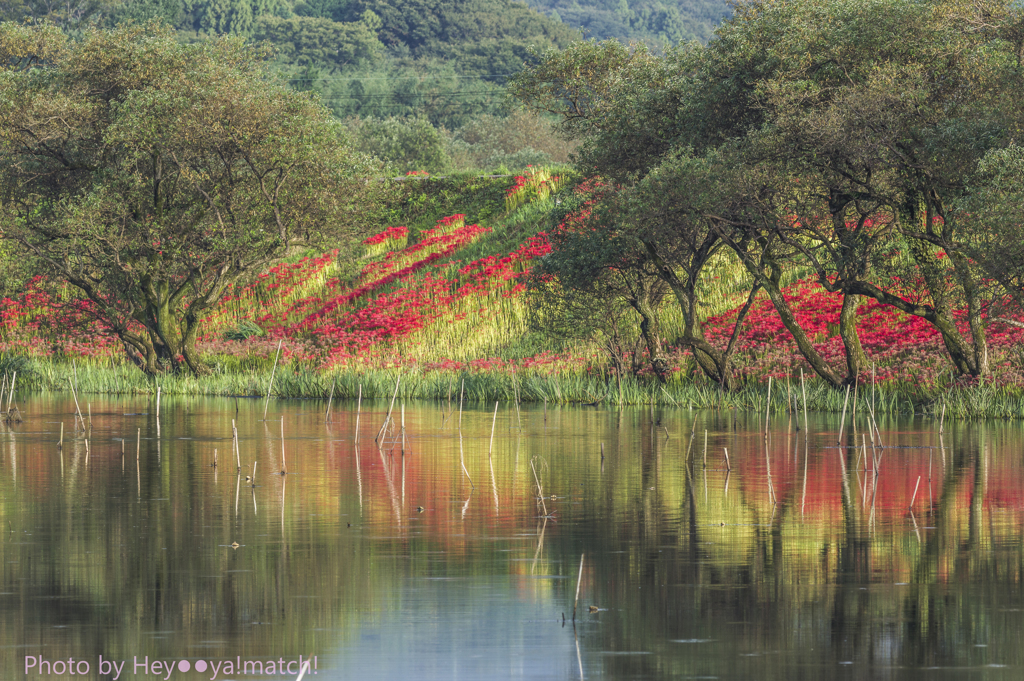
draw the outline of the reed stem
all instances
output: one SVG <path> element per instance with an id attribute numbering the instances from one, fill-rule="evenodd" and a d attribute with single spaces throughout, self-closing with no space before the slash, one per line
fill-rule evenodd
<path id="1" fill-rule="evenodd" d="M 279 360 L 283 339 L 280 339 L 274 364 L 272 370 L 265 402 L 265 407 L 263 419 L 266 420 L 269 404 L 269 400 L 276 372 L 276 367 Z M 239 469 L 240 471 L 240 464 Z"/>

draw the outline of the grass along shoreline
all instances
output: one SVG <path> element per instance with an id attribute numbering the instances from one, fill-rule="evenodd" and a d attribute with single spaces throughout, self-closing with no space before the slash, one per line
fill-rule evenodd
<path id="1" fill-rule="evenodd" d="M 287 364 L 277 368 L 270 395 L 279 399 L 317 399 L 326 402 L 332 393 L 336 401 L 355 400 L 361 392 L 363 399 L 391 399 L 398 381 L 400 399 L 458 402 L 463 386 L 465 403 L 509 402 L 563 404 L 590 404 L 604 408 L 641 405 L 779 413 L 804 409 L 800 381 L 772 382 L 770 397 L 768 383 L 749 382 L 735 392 L 724 392 L 700 377 L 691 379 L 678 375 L 663 386 L 652 380 L 623 377 L 620 388 L 614 378 L 598 374 L 512 371 L 423 370 L 404 368 L 369 370 L 340 369 L 320 372 Z M 16 392 L 66 392 L 73 382 L 79 394 L 136 395 L 155 394 L 158 389 L 165 395 L 266 397 L 272 369 L 215 373 L 206 376 L 168 375 L 150 379 L 130 364 L 107 366 L 10 357 L 0 359 L 0 380 L 9 392 L 11 379 L 17 371 Z M 946 419 L 1024 419 L 1024 391 L 1014 387 L 986 385 L 951 385 L 943 389 L 925 388 L 906 383 L 881 383 L 876 386 L 862 385 L 850 392 L 847 410 L 868 413 L 873 401 L 877 416 L 940 416 L 944 409 Z M 847 393 L 833 390 L 816 378 L 805 381 L 808 412 L 842 413 Z"/>

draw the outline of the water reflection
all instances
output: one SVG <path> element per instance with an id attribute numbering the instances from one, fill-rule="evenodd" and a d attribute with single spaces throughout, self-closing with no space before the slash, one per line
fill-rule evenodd
<path id="1" fill-rule="evenodd" d="M 87 422 L 76 421 L 73 400 L 32 398 L 23 405 L 26 421 L 0 429 L 0 557 L 0 678 L 36 678 L 41 662 L 88 660 L 92 678 L 100 678 L 99 659 L 126 662 L 122 678 L 143 678 L 139 661 L 189 661 L 189 672 L 168 668 L 175 679 L 218 678 L 293 678 L 299 656 L 315 659 L 316 678 L 792 678 L 812 675 L 845 678 L 931 678 L 937 669 L 999 679 L 1021 671 L 1024 464 L 1019 424 L 946 424 L 944 434 L 930 421 L 893 421 L 870 433 L 860 419 L 839 438 L 837 418 L 772 418 L 679 409 L 610 411 L 581 408 L 468 409 L 459 417 L 449 405 L 405 405 L 401 420 L 374 443 L 388 404 L 363 404 L 360 413 L 336 406 L 329 423 L 317 403 L 282 403 L 263 420 L 262 403 L 164 398 L 158 423 L 152 399 L 91 400 Z M 580 555 L 585 555 L 576 623 L 572 619 Z"/>

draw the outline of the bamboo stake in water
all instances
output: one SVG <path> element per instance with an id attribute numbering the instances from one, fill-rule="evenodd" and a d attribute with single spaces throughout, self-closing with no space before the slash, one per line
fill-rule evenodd
<path id="1" fill-rule="evenodd" d="M 404 400 L 401 404 L 401 454 L 404 456 L 406 448 L 406 438 L 405 419 Z"/>
<path id="2" fill-rule="evenodd" d="M 238 444 L 238 440 L 237 429 L 236 424 L 234 419 L 232 419 L 232 447 L 236 456 L 236 468 L 239 473 L 240 471 L 240 454 Z"/>
<path id="3" fill-rule="evenodd" d="M 875 365 L 876 364 L 872 363 L 872 390 L 871 394 L 870 415 L 872 425 L 874 424 L 875 416 L 875 393 L 876 389 L 875 372 Z"/>
<path id="4" fill-rule="evenodd" d="M 806 439 L 809 428 L 808 423 L 807 404 L 806 389 L 804 377 L 804 373 L 801 366 L 801 386 L 803 398 L 803 409 L 805 420 L 805 437 Z"/>
<path id="5" fill-rule="evenodd" d="M 944 425 L 944 416 L 946 405 L 944 400 L 942 407 L 942 410 L 940 418 L 939 431 L 941 435 L 944 431 L 943 427 Z"/>
<path id="6" fill-rule="evenodd" d="M 459 429 L 461 433 L 462 418 L 464 397 L 464 385 L 465 381 L 462 378 L 461 385 L 460 397 L 459 408 Z"/>
<path id="7" fill-rule="evenodd" d="M 281 425 L 281 441 L 282 463 L 282 467 L 281 474 L 284 475 L 286 474 L 286 465 L 285 448 L 284 425 L 284 419 L 282 416 Z"/>
<path id="8" fill-rule="evenodd" d="M 161 398 L 162 386 L 158 386 L 158 389 L 156 399 L 156 418 L 159 423 L 160 417 L 160 404 Z"/>
<path id="9" fill-rule="evenodd" d="M 252 487 L 255 487 L 256 473 L 256 469 L 258 462 L 259 461 L 254 461 L 253 468 L 253 470 L 251 482 Z"/>
<path id="10" fill-rule="evenodd" d="M 86 438 L 84 441 L 86 451 L 86 455 L 85 464 L 88 465 L 90 456 L 90 451 L 89 440 Z"/>
<path id="11" fill-rule="evenodd" d="M 359 436 L 359 424 L 361 412 L 361 396 L 362 388 L 360 383 L 358 388 L 357 411 L 355 425 L 354 444 L 358 444 Z"/>
<path id="12" fill-rule="evenodd" d="M 58 449 L 62 451 L 63 443 L 64 425 L 61 421 L 60 428 L 60 436 L 59 438 Z"/>
<path id="13" fill-rule="evenodd" d="M 846 391 L 846 395 L 844 401 L 844 405 L 841 418 L 840 429 L 837 444 L 841 445 L 842 443 L 843 433 L 845 425 L 845 417 L 847 409 L 850 393 L 850 387 L 848 384 Z"/>
<path id="14" fill-rule="evenodd" d="M 912 509 L 915 501 L 916 500 L 916 496 L 921 479 L 921 477 L 919 474 L 915 487 L 910 504 L 909 508 Z"/>
<path id="15" fill-rule="evenodd" d="M 584 559 L 584 554 L 581 554 L 581 558 L 579 571 L 578 576 L 576 592 L 574 603 L 573 614 L 573 622 L 575 622 L 580 589 Z"/>
<path id="16" fill-rule="evenodd" d="M 17 374 L 17 371 L 13 372 L 13 373 L 10 385 L 10 389 L 7 402 L 7 408 L 6 412 L 9 413 L 11 409 Z M 0 399 L 2 399 L 2 395 L 0 395 Z"/>
<path id="17" fill-rule="evenodd" d="M 139 463 L 140 453 L 141 432 L 141 428 L 137 428 L 137 454 L 136 458 Z"/>
<path id="18" fill-rule="evenodd" d="M 463 471 L 467 478 L 470 482 L 472 488 L 475 489 L 475 485 L 472 480 L 465 465 L 464 461 L 463 444 L 461 431 L 459 435 L 460 453 L 460 462 Z"/>
<path id="19" fill-rule="evenodd" d="M 335 377 L 330 393 L 329 400 L 325 415 L 325 422 L 330 424 L 331 420 L 330 412 L 333 400 L 333 394 L 335 389 L 336 383 L 336 379 Z"/>
<path id="20" fill-rule="evenodd" d="M 76 407 L 76 419 L 75 423 L 77 428 L 78 421 L 80 418 L 84 429 L 85 427 L 85 420 L 81 412 L 80 407 L 78 402 L 74 384 L 69 376 L 69 384 L 72 390 L 73 397 Z"/>
<path id="21" fill-rule="evenodd" d="M 494 433 L 496 422 L 496 417 L 498 406 L 498 402 L 496 401 L 493 419 L 492 420 L 492 428 L 490 440 L 489 451 L 489 458 L 491 454 L 493 449 L 493 441 Z"/>
<path id="22" fill-rule="evenodd" d="M 773 377 L 769 376 L 769 380 L 767 397 L 766 402 L 765 425 L 765 437 L 767 437 L 769 428 L 769 419 L 771 399 L 772 382 L 772 378 Z"/>
<path id="23" fill-rule="evenodd" d="M 703 467 L 706 468 L 707 441 L 708 437 L 707 429 L 705 429 L 704 445 L 703 452 Z"/>
<path id="24" fill-rule="evenodd" d="M 399 389 L 400 375 L 396 381 L 396 385 L 386 418 L 377 435 L 374 442 L 378 442 L 390 422 L 393 409 L 394 402 L 397 396 L 397 394 Z"/>
<path id="25" fill-rule="evenodd" d="M 266 420 L 269 404 L 269 400 L 272 389 L 274 379 L 283 341 L 283 338 L 279 343 L 275 360 L 272 370 L 265 403 L 264 420 Z"/>
<path id="26" fill-rule="evenodd" d="M 533 473 L 538 489 L 538 494 L 541 501 L 545 518 L 549 515 L 546 508 L 546 504 L 544 500 L 544 496 L 541 484 L 538 476 L 532 458 L 530 463 Z"/>
<path id="27" fill-rule="evenodd" d="M 731 471 L 731 466 L 729 458 L 728 451 L 727 447 L 723 447 L 724 451 L 726 465 L 727 467 L 727 471 Z"/>

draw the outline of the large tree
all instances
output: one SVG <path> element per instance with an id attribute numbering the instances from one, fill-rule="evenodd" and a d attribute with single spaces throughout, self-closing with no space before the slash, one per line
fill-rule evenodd
<path id="1" fill-rule="evenodd" d="M 341 246 L 355 235 L 360 207 L 371 201 L 380 184 L 367 179 L 375 167 L 369 159 L 350 152 L 339 126 L 319 103 L 305 94 L 288 90 L 270 77 L 261 54 L 234 38 L 182 46 L 170 31 L 153 25 L 120 27 L 111 31 L 91 30 L 74 42 L 54 28 L 1 24 L 0 31 L 0 194 L 4 221 L 2 237 L 17 243 L 52 274 L 78 288 L 146 373 L 174 370 L 204 371 L 195 346 L 204 312 L 219 301 L 228 285 L 297 249 L 328 243 Z"/>
<path id="2" fill-rule="evenodd" d="M 996 210 L 994 204 L 1018 200 L 1012 190 L 989 191 L 984 182 L 1015 177 L 1011 155 L 991 155 L 1015 145 L 1024 124 L 1021 103 L 1024 20 L 1019 4 L 1004 0 L 755 0 L 737 3 L 735 14 L 706 46 L 685 46 L 658 57 L 610 43 L 578 43 L 561 52 L 550 52 L 512 81 L 512 94 L 530 106 L 560 114 L 565 133 L 580 140 L 580 168 L 613 178 L 636 208 L 618 224 L 643 242 L 682 305 L 689 329 L 679 341 L 710 362 L 714 355 L 702 352 L 685 285 L 702 276 L 701 243 L 691 239 L 706 233 L 709 245 L 728 244 L 755 283 L 768 294 L 805 358 L 826 382 L 837 387 L 857 380 L 867 361 L 855 329 L 857 302 L 867 296 L 931 323 L 941 335 L 957 373 L 979 376 L 988 372 L 984 309 L 991 303 L 979 262 L 1000 280 L 1012 281 L 1014 269 L 992 249 L 1002 234 L 1013 234 L 1013 209 Z M 846 371 L 828 365 L 799 323 L 782 291 L 782 272 L 809 265 L 825 288 L 844 295 L 839 331 L 846 350 Z M 704 370 L 719 381 L 727 362 L 715 361 Z M 956 322 L 960 308 L 966 310 L 966 331 Z M 1002 221 L 985 225 L 983 215 Z"/>

